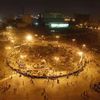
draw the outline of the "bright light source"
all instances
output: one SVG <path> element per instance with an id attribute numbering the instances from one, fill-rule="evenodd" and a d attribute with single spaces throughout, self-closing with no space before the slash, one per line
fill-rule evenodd
<path id="1" fill-rule="evenodd" d="M 32 41 L 33 39 L 32 35 L 29 34 L 25 37 L 27 41 Z"/>
<path id="2" fill-rule="evenodd" d="M 86 46 L 86 44 L 83 44 L 82 47 L 85 48 Z"/>
<path id="3" fill-rule="evenodd" d="M 77 39 L 72 39 L 72 42 L 75 42 L 76 40 Z"/>
<path id="4" fill-rule="evenodd" d="M 58 39 L 61 37 L 58 35 L 55 36 L 57 40 Z"/>
<path id="5" fill-rule="evenodd" d="M 70 18 L 65 18 L 64 21 L 70 21 Z"/>
<path id="6" fill-rule="evenodd" d="M 100 27 L 98 27 L 98 30 L 100 30 Z"/>
<path id="7" fill-rule="evenodd" d="M 78 54 L 79 56 L 83 56 L 83 52 L 81 51 L 79 51 Z"/>
<path id="8" fill-rule="evenodd" d="M 40 24 L 37 22 L 33 24 L 37 25 L 35 26 L 38 26 Z"/>
<path id="9" fill-rule="evenodd" d="M 55 55 L 54 60 L 58 62 L 60 59 L 60 58 L 56 56 Z"/>
<path id="10" fill-rule="evenodd" d="M 44 35 L 43 35 L 40 37 L 44 38 Z"/>
<path id="11" fill-rule="evenodd" d="M 65 28 L 69 27 L 69 24 L 67 23 L 50 23 L 50 27 L 53 28 Z"/>
<path id="12" fill-rule="evenodd" d="M 38 34 L 33 35 L 36 37 L 38 37 Z"/>
<path id="13" fill-rule="evenodd" d="M 76 21 L 73 17 L 72 21 L 75 22 Z"/>
<path id="14" fill-rule="evenodd" d="M 79 63 L 81 63 L 83 59 L 83 54 L 85 54 L 81 51 L 79 51 L 78 54 L 80 57 Z"/>
<path id="15" fill-rule="evenodd" d="M 11 26 L 7 26 L 6 29 L 8 30 L 12 30 L 14 28 Z"/>

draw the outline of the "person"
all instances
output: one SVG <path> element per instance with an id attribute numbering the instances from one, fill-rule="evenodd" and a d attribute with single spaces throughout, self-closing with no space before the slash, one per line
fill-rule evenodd
<path id="1" fill-rule="evenodd" d="M 48 84 L 49 82 L 49 78 L 47 78 L 48 80 Z"/>
<path id="2" fill-rule="evenodd" d="M 45 95 L 46 91 L 44 87 L 43 90 L 41 94 L 41 95 Z"/>
<path id="3" fill-rule="evenodd" d="M 81 95 L 81 96 L 84 100 L 88 100 L 89 98 L 88 92 L 86 91 L 84 91 Z"/>
<path id="4" fill-rule="evenodd" d="M 44 95 L 44 100 L 46 100 L 46 95 Z"/>
<path id="5" fill-rule="evenodd" d="M 9 88 L 12 86 L 9 84 L 8 87 Z"/>
<path id="6" fill-rule="evenodd" d="M 59 84 L 59 79 L 57 79 L 57 84 Z"/>
<path id="7" fill-rule="evenodd" d="M 20 73 L 19 77 L 23 76 L 21 75 Z"/>
<path id="8" fill-rule="evenodd" d="M 10 78 L 12 79 L 12 75 Z"/>
<path id="9" fill-rule="evenodd" d="M 67 74 L 66 78 L 68 79 L 69 77 Z"/>
<path id="10" fill-rule="evenodd" d="M 54 86 L 54 80 L 53 78 L 52 87 L 53 89 Z"/>
<path id="11" fill-rule="evenodd" d="M 31 80 L 30 80 L 32 84 L 34 84 L 33 79 L 32 81 L 32 77 Z"/>
<path id="12" fill-rule="evenodd" d="M 17 90 L 17 88 L 14 88 L 14 94 L 16 94 Z"/>

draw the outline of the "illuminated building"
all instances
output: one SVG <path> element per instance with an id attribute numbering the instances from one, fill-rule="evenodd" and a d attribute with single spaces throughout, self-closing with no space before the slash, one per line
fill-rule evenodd
<path id="1" fill-rule="evenodd" d="M 34 21 L 34 25 L 37 27 L 41 27 L 40 26 L 42 27 L 45 26 L 46 28 L 47 29 L 52 32 L 54 32 L 66 30 L 70 28 L 70 26 L 69 22 L 65 21 L 65 16 L 63 14 L 59 13 L 46 13 L 42 15 L 40 13 L 40 15 L 37 20 L 37 21 L 38 22 Z"/>

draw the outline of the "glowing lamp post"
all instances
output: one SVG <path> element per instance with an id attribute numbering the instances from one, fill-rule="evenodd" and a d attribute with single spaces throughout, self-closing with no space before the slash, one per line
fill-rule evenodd
<path id="1" fill-rule="evenodd" d="M 57 63 L 60 59 L 60 58 L 55 56 L 54 59 Z"/>
<path id="2" fill-rule="evenodd" d="M 55 38 L 58 39 L 61 37 L 58 35 L 56 35 Z"/>
<path id="3" fill-rule="evenodd" d="M 78 62 L 82 62 L 84 53 L 81 51 L 79 52 L 78 53 L 79 57 L 80 55 L 80 61 Z"/>
<path id="4" fill-rule="evenodd" d="M 38 37 L 38 34 L 33 35 L 36 37 Z"/>
<path id="5" fill-rule="evenodd" d="M 72 39 L 72 42 L 75 42 L 76 40 L 77 39 Z"/>
<path id="6" fill-rule="evenodd" d="M 59 38 L 60 40 L 60 36 L 58 35 L 55 36 L 56 39 L 55 43 L 59 44 L 58 43 Z"/>
<path id="7" fill-rule="evenodd" d="M 32 35 L 29 34 L 25 37 L 27 41 L 32 41 L 33 39 Z"/>
<path id="8" fill-rule="evenodd" d="M 33 36 L 31 34 L 27 34 L 29 35 L 26 35 L 25 39 L 25 43 L 23 44 L 27 45 L 26 44 L 30 46 L 33 44 L 34 40 Z"/>
<path id="9" fill-rule="evenodd" d="M 86 44 L 84 44 L 83 43 L 82 48 L 86 48 Z"/>

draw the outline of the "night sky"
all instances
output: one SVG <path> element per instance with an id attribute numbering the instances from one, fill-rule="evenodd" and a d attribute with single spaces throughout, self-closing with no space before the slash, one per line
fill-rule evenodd
<path id="1" fill-rule="evenodd" d="M 6 16 L 11 15 L 24 13 L 22 12 L 26 11 L 30 11 L 30 9 L 33 13 L 40 12 L 49 12 L 47 11 L 51 12 L 49 11 L 53 12 L 51 11 L 60 12 L 64 12 L 66 14 L 71 15 L 75 13 L 91 14 L 92 15 L 98 16 L 99 15 L 100 17 L 100 0 L 0 0 L 0 15 L 2 16 Z"/>

